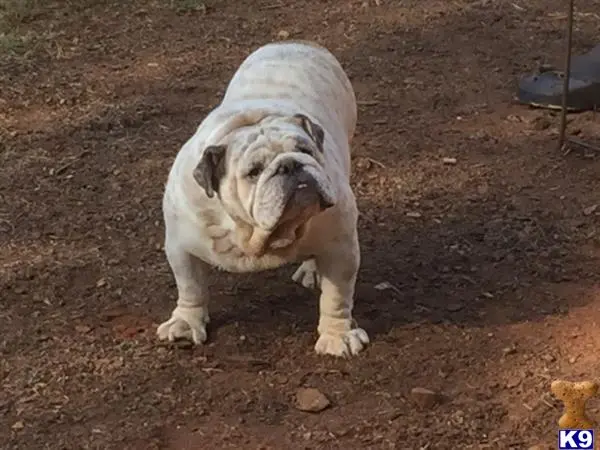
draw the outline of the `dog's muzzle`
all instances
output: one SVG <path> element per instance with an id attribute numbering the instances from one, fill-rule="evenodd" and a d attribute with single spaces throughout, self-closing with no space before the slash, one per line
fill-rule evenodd
<path id="1" fill-rule="evenodd" d="M 334 206 L 333 201 L 328 198 L 324 193 L 320 185 L 310 173 L 305 170 L 305 165 L 296 160 L 289 159 L 282 162 L 273 176 L 283 176 L 287 178 L 290 186 L 290 196 L 287 203 L 286 210 L 290 208 L 296 209 L 311 205 L 318 203 L 321 209 L 324 210 Z"/>

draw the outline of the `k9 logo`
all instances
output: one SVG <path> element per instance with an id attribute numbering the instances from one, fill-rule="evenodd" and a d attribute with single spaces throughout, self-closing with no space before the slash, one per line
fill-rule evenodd
<path id="1" fill-rule="evenodd" d="M 584 430 L 572 430 L 565 429 L 559 430 L 558 449 L 561 450 L 594 450 L 594 429 Z"/>

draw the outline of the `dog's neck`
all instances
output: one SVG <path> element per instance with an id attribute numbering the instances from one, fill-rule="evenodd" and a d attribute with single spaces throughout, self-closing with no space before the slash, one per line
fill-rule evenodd
<path id="1" fill-rule="evenodd" d="M 276 254 L 279 256 L 284 256 L 292 253 L 296 239 L 295 235 L 287 236 L 283 236 L 277 233 L 256 228 L 239 220 L 232 219 L 232 225 L 227 225 L 225 221 L 213 220 L 217 218 L 210 218 L 205 225 L 208 235 L 211 239 L 212 243 L 212 250 L 216 253 L 223 255 L 230 255 L 236 257 L 260 257 L 266 254 Z"/>
<path id="2" fill-rule="evenodd" d="M 274 230 L 268 231 L 255 227 L 238 219 L 228 216 L 231 221 L 228 227 L 224 220 L 219 220 L 215 217 L 210 217 L 206 224 L 207 233 L 212 242 L 212 250 L 216 253 L 223 255 L 229 254 L 235 257 L 241 257 L 245 256 L 258 258 L 267 255 L 272 255 L 280 257 L 291 257 L 297 249 L 297 245 L 307 231 L 312 214 L 311 210 L 292 221 L 283 223 Z"/>

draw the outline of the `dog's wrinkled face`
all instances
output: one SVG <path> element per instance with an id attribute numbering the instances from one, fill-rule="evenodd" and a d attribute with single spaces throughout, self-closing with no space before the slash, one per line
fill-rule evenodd
<path id="1" fill-rule="evenodd" d="M 216 190 L 224 208 L 234 219 L 277 236 L 281 242 L 295 240 L 304 223 L 313 216 L 335 204 L 336 194 L 324 168 L 323 146 L 324 134 L 320 127 L 305 116 L 298 115 L 291 117 L 270 117 L 257 124 L 236 129 L 226 136 L 220 145 L 208 147 L 194 172 L 195 179 L 206 191 L 211 198 Z"/>

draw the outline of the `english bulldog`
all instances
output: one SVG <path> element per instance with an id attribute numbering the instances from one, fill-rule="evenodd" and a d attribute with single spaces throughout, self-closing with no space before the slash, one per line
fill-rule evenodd
<path id="1" fill-rule="evenodd" d="M 211 267 L 237 273 L 269 270 L 294 262 L 301 263 L 291 278 L 306 287 L 320 290 L 318 333 L 315 349 L 316 353 L 347 357 L 358 353 L 370 342 L 367 333 L 356 325 L 352 314 L 356 279 L 360 264 L 360 251 L 357 230 L 358 209 L 349 181 L 351 166 L 351 144 L 357 120 L 357 105 L 352 85 L 339 62 L 327 49 L 311 42 L 285 41 L 261 46 L 244 60 L 230 81 L 220 104 L 210 112 L 176 155 L 166 183 L 163 201 L 165 228 L 165 253 L 177 285 L 178 299 L 170 318 L 157 328 L 158 338 L 165 340 L 188 339 L 197 344 L 206 342 L 209 317 L 208 273 Z"/>

